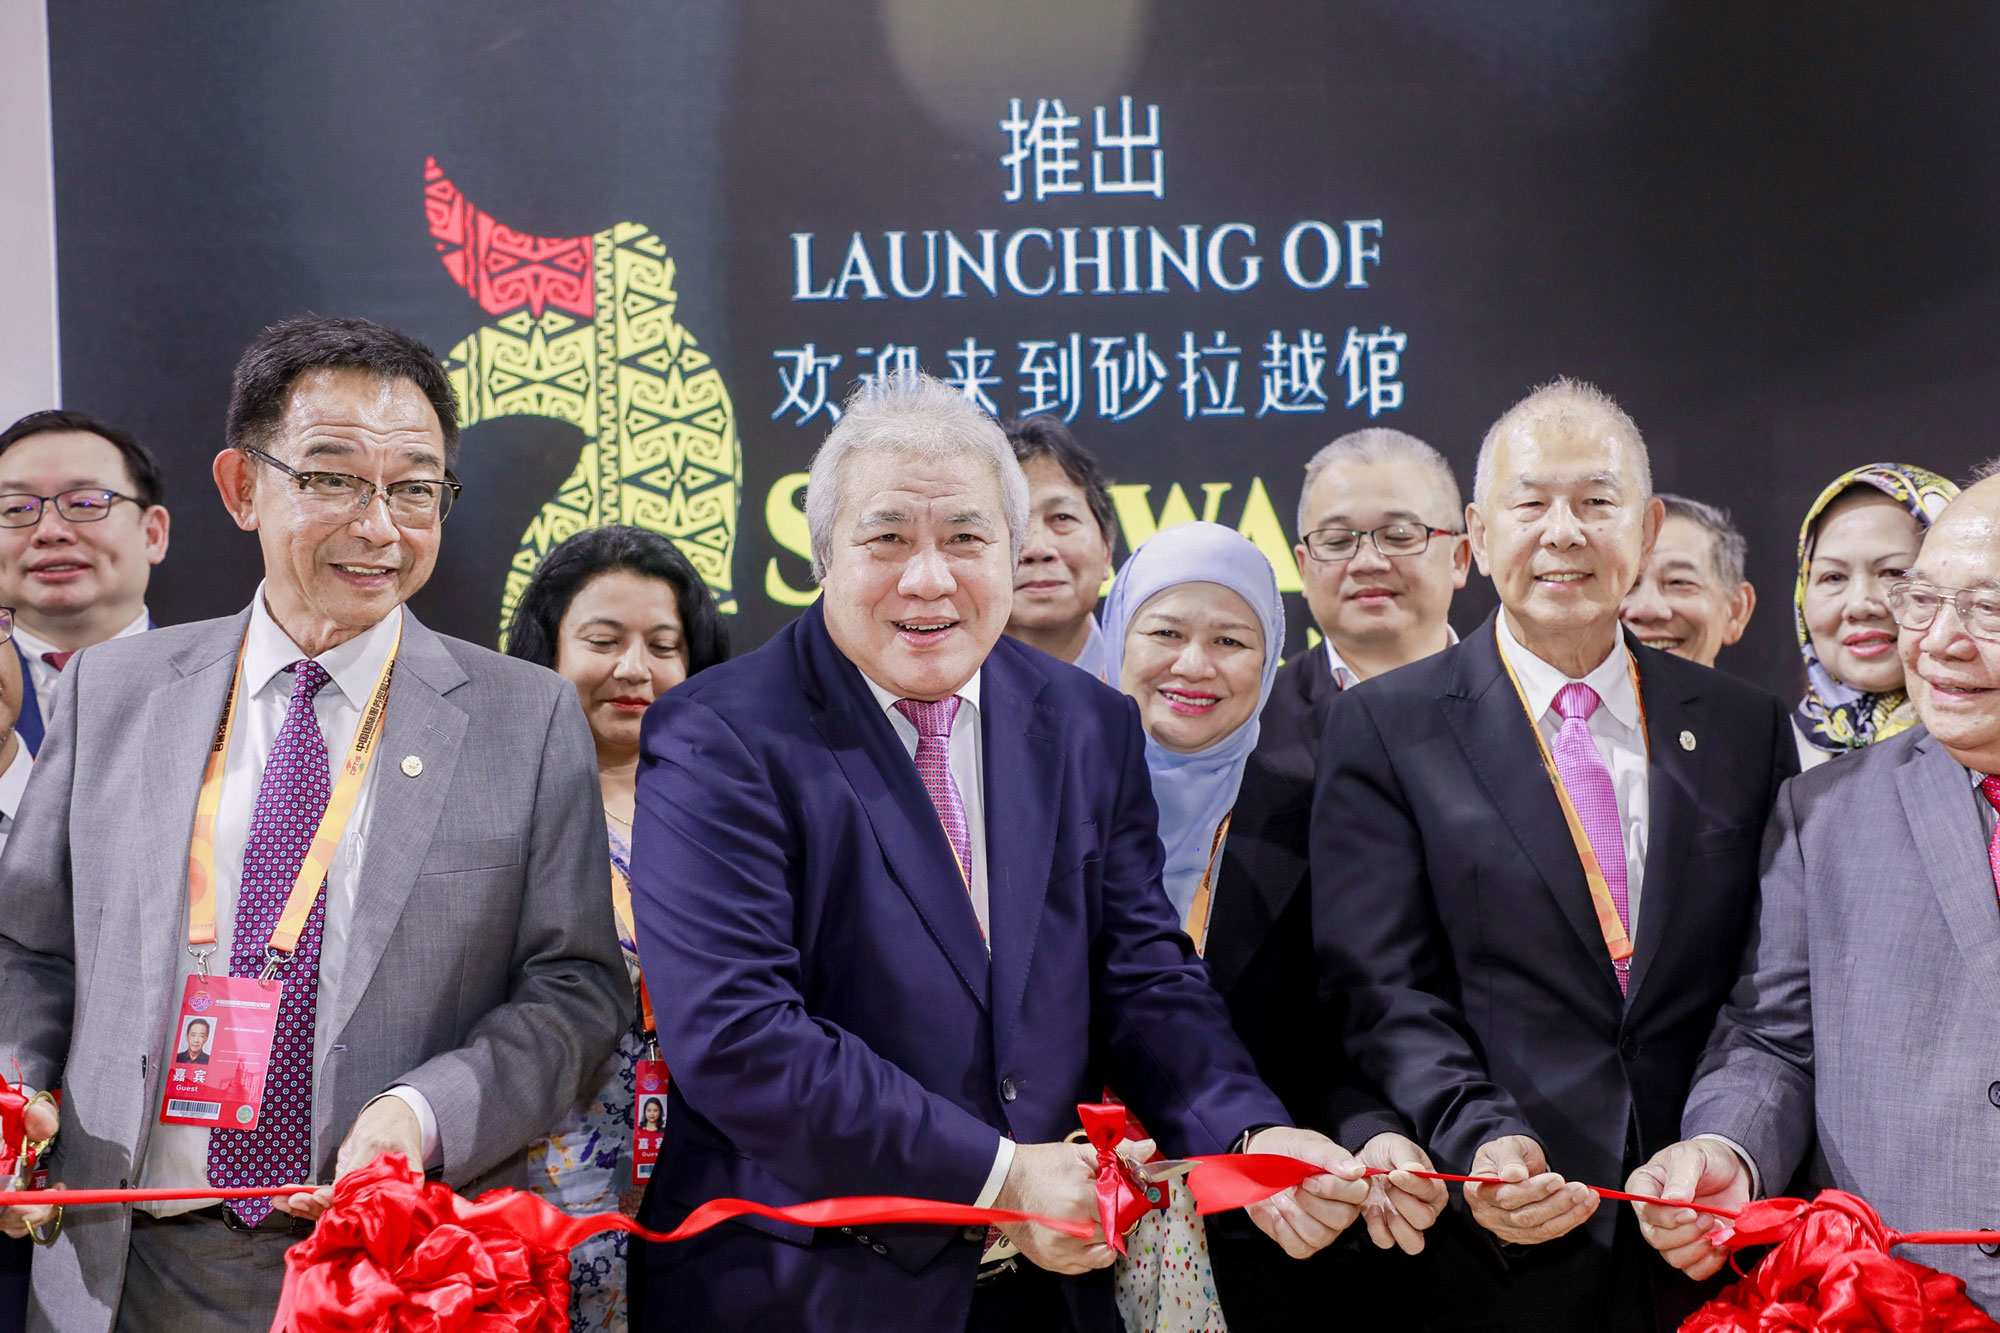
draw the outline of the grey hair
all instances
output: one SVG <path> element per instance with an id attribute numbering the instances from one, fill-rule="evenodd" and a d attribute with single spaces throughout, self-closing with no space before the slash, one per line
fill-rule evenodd
<path id="1" fill-rule="evenodd" d="M 991 468 L 1001 492 L 1013 563 L 1018 564 L 1028 525 L 1029 491 L 1025 476 L 1000 425 L 959 391 L 922 372 L 906 371 L 867 380 L 849 396 L 838 420 L 811 460 L 804 505 L 811 545 L 813 578 L 823 583 L 830 557 L 835 523 L 845 504 L 845 483 L 850 459 L 862 455 L 897 454 L 928 462 L 974 458 Z"/>
<path id="2" fill-rule="evenodd" d="M 1491 456 L 1499 441 L 1510 433 L 1545 427 L 1573 427 L 1584 424 L 1601 424 L 1625 444 L 1634 464 L 1644 499 L 1652 496 L 1652 478 L 1647 448 L 1636 424 L 1612 397 L 1588 382 L 1560 377 L 1532 391 L 1495 421 L 1482 440 L 1475 469 L 1474 502 L 1483 505 L 1491 484 Z"/>
<path id="3" fill-rule="evenodd" d="M 1666 518 L 1682 518 L 1694 523 L 1706 531 L 1710 538 L 1711 562 L 1718 577 L 1728 590 L 1733 591 L 1746 580 L 1747 540 L 1733 522 L 1727 511 L 1706 503 L 1671 493 L 1660 493 L 1658 497 L 1663 503 Z"/>
<path id="4" fill-rule="evenodd" d="M 1315 483 L 1330 466 L 1347 463 L 1376 464 L 1407 461 L 1425 470 L 1452 507 L 1447 521 L 1456 526 L 1462 518 L 1463 505 L 1458 480 L 1446 459 L 1434 448 L 1411 434 L 1385 427 L 1372 427 L 1342 435 L 1319 449 L 1307 463 L 1298 506 L 1297 533 L 1302 541 L 1310 521 L 1309 506 Z"/>

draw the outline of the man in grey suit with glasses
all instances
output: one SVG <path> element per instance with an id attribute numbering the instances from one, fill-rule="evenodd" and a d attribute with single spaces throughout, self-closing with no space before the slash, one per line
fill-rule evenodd
<path id="1" fill-rule="evenodd" d="M 401 605 L 429 579 L 456 485 L 447 472 L 458 441 L 453 393 L 434 355 L 404 335 L 367 321 L 305 318 L 266 330 L 240 360 L 216 482 L 238 527 L 258 533 L 266 578 L 245 612 L 87 648 L 72 664 L 0 872 L 0 1069 L 18 1065 L 29 1087 L 63 1089 L 58 1127 L 46 1102 L 32 1109 L 31 1134 L 56 1132 L 51 1173 L 74 1187 L 298 1186 L 278 1199 L 0 1212 L 7 1233 L 60 1231 L 34 1264 L 30 1327 L 59 1330 L 267 1329 L 276 1309 L 285 1250 L 328 1205 L 333 1179 L 389 1151 L 465 1190 L 522 1182 L 523 1149 L 557 1120 L 610 1050 L 632 1004 L 602 883 L 607 854 L 592 745 L 573 690 L 552 673 L 428 631 Z M 198 1012 L 217 1021 L 206 1070 L 173 1066 L 184 1017 Z M 271 1031 L 248 1037 L 220 996 L 270 997 Z M 261 1094 L 236 1107 L 224 1072 L 266 1059 Z"/>
<path id="2" fill-rule="evenodd" d="M 2000 775 L 2000 477 L 1988 477 L 1956 498 L 1926 535 L 1915 564 L 1887 593 L 1910 694 L 1922 725 L 1794 779 L 1781 791 L 1764 848 L 1759 914 L 1734 992 L 1719 1018 L 1686 1102 L 1681 1141 L 1662 1150 L 1631 1176 L 1632 1193 L 1736 1208 L 1760 1193 L 1785 1193 L 1802 1165 L 1810 1188 L 1833 1187 L 1860 1195 L 1899 1231 L 1990 1229 L 2000 1225 L 2000 956 L 1999 839 L 1994 832 Z M 1706 1237 L 1717 1220 L 1669 1205 L 1637 1205 L 1643 1234 L 1674 1266 L 1698 1277 L 1720 1270 L 1728 1256 Z M 1990 1312 L 2000 1311 L 2000 1256 L 1982 1246 L 1927 1246 L 1909 1256 L 1964 1279 L 1971 1297 Z"/>

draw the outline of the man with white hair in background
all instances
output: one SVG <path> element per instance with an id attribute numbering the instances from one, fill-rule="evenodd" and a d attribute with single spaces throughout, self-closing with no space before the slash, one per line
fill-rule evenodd
<path id="1" fill-rule="evenodd" d="M 1665 518 L 1643 573 L 1621 606 L 1621 620 L 1642 643 L 1712 667 L 1721 649 L 1740 641 L 1755 607 L 1755 589 L 1746 576 L 1747 541 L 1726 512 L 1711 505 L 1677 495 L 1661 494 Z"/>
<path id="2" fill-rule="evenodd" d="M 1224 841 L 1220 881 L 1241 887 L 1218 897 L 1203 957 L 1259 1070 L 1299 1120 L 1356 1147 L 1367 1161 L 1411 1161 L 1402 1118 L 1357 1090 L 1356 1080 L 1323 1038 L 1331 1017 L 1320 1006 L 1311 932 L 1308 834 L 1314 777 L 1327 710 L 1335 695 L 1361 681 L 1444 650 L 1457 639 L 1446 617 L 1471 568 L 1458 481 L 1442 455 L 1411 434 L 1379 427 L 1347 433 L 1318 450 L 1306 465 L 1295 550 L 1309 609 L 1325 641 L 1291 657 L 1278 672 Z M 1303 1264 L 1293 1264 L 1268 1240 L 1225 1218 L 1208 1227 L 1212 1263 L 1225 1316 L 1236 1333 L 1299 1327 L 1313 1322 L 1330 1284 L 1347 1286 L 1360 1304 L 1349 1309 L 1356 1328 L 1396 1327 L 1400 1287 L 1414 1272 L 1405 1258 L 1364 1245 L 1347 1244 Z"/>
<path id="3" fill-rule="evenodd" d="M 1328 1138 L 1299 1129 L 1256 1074 L 1161 887 L 1162 855 L 1138 715 L 1129 699 L 1003 634 L 1029 509 L 1026 480 L 998 426 L 938 380 L 905 374 L 859 392 L 812 462 L 806 507 L 821 600 L 759 650 L 699 675 L 658 702 L 646 720 L 637 799 L 633 896 L 640 949 L 673 1082 L 647 1224 L 666 1229 L 717 1195 L 781 1205 L 841 1194 L 911 1196 L 1095 1220 L 1094 1151 L 1063 1139 L 1077 1127 L 1077 1105 L 1114 1086 L 1174 1157 L 1237 1146 L 1306 1158 L 1328 1170 L 1253 1210 L 1260 1226 L 1301 1257 L 1333 1241 L 1369 1194 L 1358 1163 Z M 866 1228 L 820 1233 L 752 1217 L 675 1245 L 649 1247 L 637 1265 L 645 1329 L 1119 1329 L 1103 1236 L 1082 1241 L 1035 1226 Z"/>
<path id="4" fill-rule="evenodd" d="M 1413 1326 L 1428 1318 L 1444 1328 L 1652 1333 L 1674 1328 L 1703 1292 L 1651 1256 L 1629 1209 L 1603 1209 L 1582 1182 L 1613 1186 L 1655 1150 L 1680 1138 L 1680 1109 L 1714 1016 L 1728 994 L 1756 899 L 1759 839 L 1780 784 L 1797 770 L 1785 707 L 1774 696 L 1621 635 L 1618 613 L 1662 520 L 1639 430 L 1612 400 L 1590 385 L 1558 379 L 1503 413 L 1481 445 L 1467 525 L 1475 558 L 1499 591 L 1501 610 L 1457 646 L 1339 694 L 1328 711 L 1312 817 L 1313 926 L 1324 991 L 1345 1016 L 1347 1052 L 1447 1171 L 1502 1177 L 1509 1184 L 1465 1188 L 1471 1226 L 1439 1225 L 1425 1254 L 1433 1279 L 1412 1284 Z"/>

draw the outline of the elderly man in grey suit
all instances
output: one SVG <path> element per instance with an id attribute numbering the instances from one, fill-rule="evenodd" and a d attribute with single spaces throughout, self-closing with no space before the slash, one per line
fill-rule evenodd
<path id="1" fill-rule="evenodd" d="M 1683 1114 L 1684 1141 L 1667 1147 L 1634 1173 L 1628 1188 L 1637 1194 L 1737 1208 L 1761 1190 L 1782 1191 L 1812 1149 L 1811 1183 L 1857 1193 L 1898 1230 L 1988 1228 L 2000 1220 L 2000 922 L 1994 806 L 2000 801 L 2000 673 L 2000 477 L 1966 490 L 1932 527 L 1911 570 L 1887 592 L 1910 692 L 1923 726 L 1794 779 L 1782 790 L 1765 845 L 1760 913 L 1738 983 L 1704 1055 Z M 1717 1270 L 1725 1258 L 1706 1238 L 1716 1219 L 1666 1204 L 1637 1205 L 1644 1236 L 1677 1267 L 1699 1278 Z M 1969 1247 L 1926 1247 L 1922 1261 L 1963 1277 L 1975 1302 L 2000 1312 L 2000 1259 Z"/>
<path id="2" fill-rule="evenodd" d="M 429 578 L 455 487 L 448 472 L 458 433 L 450 386 L 434 356 L 405 335 L 362 321 L 309 318 L 267 330 L 240 361 L 216 481 L 238 526 L 258 533 L 266 577 L 251 606 L 233 617 L 102 643 L 71 662 L 0 878 L 0 1069 L 17 1064 L 31 1087 L 63 1087 L 53 1173 L 71 1186 L 298 1186 L 279 1200 L 73 1209 L 34 1268 L 30 1327 L 60 1331 L 268 1328 L 276 1308 L 284 1252 L 331 1200 L 331 1180 L 390 1151 L 462 1188 L 522 1182 L 523 1147 L 549 1129 L 612 1047 L 631 1001 L 602 882 L 607 853 L 591 739 L 573 690 L 552 673 L 428 631 L 401 604 Z M 184 1013 L 211 987 L 255 986 L 262 973 L 283 984 L 256 1121 L 248 1130 L 188 1122 L 207 1101 L 162 1093 Z M 39 1209 L 0 1215 L 9 1233 L 54 1222 Z M 316 832 L 337 838 L 330 857 L 307 852 Z M 226 1017 L 206 1077 L 216 1081 Z"/>

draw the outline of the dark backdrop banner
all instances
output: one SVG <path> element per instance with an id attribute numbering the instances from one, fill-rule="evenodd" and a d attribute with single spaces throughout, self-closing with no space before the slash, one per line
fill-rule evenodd
<path id="1" fill-rule="evenodd" d="M 1624 402 L 1649 437 L 1657 484 L 1729 507 L 1746 530 L 1763 607 L 1723 665 L 1787 693 L 1798 675 L 1789 608 L 1798 517 L 1823 483 L 1848 466 L 1887 457 L 1961 476 L 1989 456 L 2000 391 L 1996 248 L 2000 10 L 1895 5 L 1262 0 L 1224 5 L 1114 0 L 884 0 L 870 5 L 713 0 L 221 6 L 153 0 L 51 0 L 64 400 L 133 427 L 165 460 L 176 533 L 152 603 L 164 622 L 233 611 L 255 586 L 254 543 L 229 524 L 208 482 L 235 355 L 264 324 L 306 311 L 365 315 L 405 327 L 447 355 L 466 411 L 462 501 L 418 613 L 443 630 L 488 643 L 542 551 L 582 525 L 623 520 L 673 535 L 733 612 L 738 645 L 760 643 L 811 597 L 800 489 L 808 458 L 857 381 L 911 364 L 945 377 L 998 414 L 1060 413 L 1109 466 L 1126 544 L 1190 516 L 1240 527 L 1297 589 L 1289 554 L 1302 463 L 1320 443 L 1371 423 L 1399 427 L 1437 444 L 1466 479 L 1488 422 L 1530 387 L 1561 373 L 1592 379 Z M 1468 626 L 1493 604 L 1477 576 L 1453 616 Z"/>

